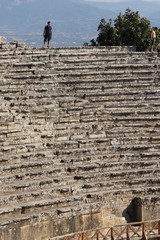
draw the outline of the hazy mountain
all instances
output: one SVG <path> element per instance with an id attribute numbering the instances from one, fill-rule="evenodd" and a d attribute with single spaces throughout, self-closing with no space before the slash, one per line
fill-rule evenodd
<path id="1" fill-rule="evenodd" d="M 42 33 L 44 27 L 48 20 L 51 20 L 53 28 L 53 46 L 81 45 L 85 42 L 89 42 L 93 38 L 97 38 L 97 28 L 101 18 L 105 18 L 108 22 L 109 18 L 115 19 L 120 12 L 124 12 L 128 7 L 133 11 L 139 11 L 141 15 L 150 19 L 154 26 L 160 25 L 160 14 L 155 12 L 160 8 L 160 3 L 156 2 L 147 2 L 144 0 L 125 0 L 122 2 L 117 3 L 113 2 L 108 3 L 106 2 L 89 2 L 86 0 L 0 0 L 0 14 L 1 18 L 0 25 L 0 35 L 6 36 L 8 40 L 18 40 L 29 43 L 35 42 L 36 46 L 42 44 L 43 40 Z"/>
<path id="2" fill-rule="evenodd" d="M 93 2 L 85 0 L 85 2 L 89 4 L 91 6 L 93 6 L 100 9 L 114 10 L 115 11 L 118 13 L 120 12 L 124 12 L 127 8 L 129 8 L 133 11 L 139 11 L 139 13 L 143 15 L 147 15 L 156 12 L 160 7 L 160 2 L 153 1 L 155 0 L 149 2 L 144 0 L 126 0 L 118 2 L 105 2 L 102 0 L 99 2 Z"/>
<path id="3" fill-rule="evenodd" d="M 102 17 L 107 18 L 111 18 L 115 17 L 115 13 L 113 11 L 100 9 L 93 6 L 89 6 L 87 3 L 73 0 L 36 0 L 24 1 L 21 3 L 13 4 L 13 1 L 9 0 L 6 0 L 2 3 L 0 3 L 0 13 L 1 17 L 0 28 L 1 32 L 10 39 L 20 39 L 23 41 L 31 42 L 35 42 L 38 44 L 42 44 L 42 34 L 44 26 L 48 20 L 51 20 L 53 26 L 54 44 L 61 45 L 75 45 L 82 45 L 86 40 L 87 42 L 97 34 L 97 27 Z"/>
<path id="4" fill-rule="evenodd" d="M 154 1 L 148 1 L 150 2 L 143 0 L 126 0 L 118 2 L 103 2 L 103 0 L 100 1 L 102 2 L 91 2 L 87 0 L 85 0 L 87 4 L 91 5 L 90 6 L 105 10 L 105 9 L 109 10 L 113 10 L 114 9 L 115 14 L 116 12 L 116 17 L 121 11 L 122 15 L 128 7 L 130 9 L 133 11 L 138 11 L 141 17 L 145 17 L 149 19 L 150 20 L 152 25 L 155 26 L 160 27 L 160 10 L 158 13 L 157 9 L 160 9 L 160 2 Z"/>

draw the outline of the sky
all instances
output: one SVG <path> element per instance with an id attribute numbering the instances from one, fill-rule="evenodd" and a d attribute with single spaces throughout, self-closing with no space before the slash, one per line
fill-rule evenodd
<path id="1" fill-rule="evenodd" d="M 84 1 L 88 1 L 101 2 L 117 2 L 128 1 L 132 1 L 130 0 L 86 0 Z M 145 0 L 143 1 L 154 2 L 160 2 L 160 0 Z"/>

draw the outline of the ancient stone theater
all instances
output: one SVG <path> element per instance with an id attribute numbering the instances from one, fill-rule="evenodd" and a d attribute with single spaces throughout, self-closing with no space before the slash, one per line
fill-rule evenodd
<path id="1" fill-rule="evenodd" d="M 160 76 L 159 59 L 156 53 L 146 52 L 137 52 L 131 47 L 77 47 L 44 49 L 27 46 L 23 44 L 5 43 L 0 50 L 0 195 L 0 240 L 40 240 L 63 239 L 88 239 L 123 240 L 160 238 Z"/>

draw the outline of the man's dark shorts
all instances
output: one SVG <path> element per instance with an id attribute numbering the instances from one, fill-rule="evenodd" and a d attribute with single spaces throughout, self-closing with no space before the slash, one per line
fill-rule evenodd
<path id="1" fill-rule="evenodd" d="M 151 40 L 151 45 L 154 45 L 156 41 L 155 37 L 154 39 Z"/>
<path id="2" fill-rule="evenodd" d="M 51 37 L 49 36 L 44 36 L 44 41 L 52 40 L 51 39 Z"/>

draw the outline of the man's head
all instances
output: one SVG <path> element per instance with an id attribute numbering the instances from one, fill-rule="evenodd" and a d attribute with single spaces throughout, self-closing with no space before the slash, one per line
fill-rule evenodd
<path id="1" fill-rule="evenodd" d="M 48 21 L 48 25 L 50 25 L 50 23 L 52 22 Z"/>

